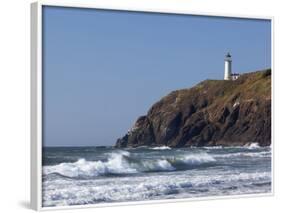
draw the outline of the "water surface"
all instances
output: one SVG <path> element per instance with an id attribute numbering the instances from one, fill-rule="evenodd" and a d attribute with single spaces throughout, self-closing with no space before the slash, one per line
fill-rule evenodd
<path id="1" fill-rule="evenodd" d="M 261 193 L 271 192 L 271 147 L 262 148 L 253 144 L 246 147 L 226 147 L 185 148 L 173 149 L 166 147 L 159 147 L 153 148 L 145 147 L 126 149 L 118 149 L 110 147 L 49 147 L 43 149 L 43 206 L 59 206 L 134 201 L 199 197 Z"/>

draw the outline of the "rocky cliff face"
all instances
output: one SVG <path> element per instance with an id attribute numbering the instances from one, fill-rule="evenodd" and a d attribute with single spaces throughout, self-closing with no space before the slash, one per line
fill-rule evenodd
<path id="1" fill-rule="evenodd" d="M 261 146 L 267 146 L 271 144 L 271 69 L 267 70 L 244 74 L 237 81 L 210 80 L 206 80 L 191 88 L 174 91 L 164 97 L 150 108 L 147 115 L 139 117 L 134 125 L 128 133 L 123 137 L 117 140 L 116 147 L 160 146 L 180 147 L 197 146 L 210 146 L 221 145 L 228 146 L 243 145 L 253 142 L 257 142 Z"/>

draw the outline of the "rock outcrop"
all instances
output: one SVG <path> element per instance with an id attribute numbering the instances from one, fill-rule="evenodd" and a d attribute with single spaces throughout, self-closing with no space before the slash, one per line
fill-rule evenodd
<path id="1" fill-rule="evenodd" d="M 256 142 L 261 146 L 267 146 L 271 144 L 271 69 L 254 72 L 241 75 L 240 78 L 234 81 L 214 80 L 206 80 L 191 88 L 174 91 L 164 97 L 150 108 L 147 115 L 139 117 L 129 132 L 123 137 L 117 140 L 116 147 L 160 146 L 180 147 L 199 146 L 213 146 L 218 145 L 229 146 L 244 145 L 252 142 Z"/>

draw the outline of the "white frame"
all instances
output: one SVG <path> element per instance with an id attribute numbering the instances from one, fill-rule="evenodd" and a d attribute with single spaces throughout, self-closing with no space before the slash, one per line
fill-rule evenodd
<path id="1" fill-rule="evenodd" d="M 274 17 L 264 16 L 252 16 L 233 14 L 218 14 L 196 11 L 164 9 L 166 10 L 151 9 L 142 7 L 118 6 L 108 6 L 105 1 L 103 5 L 92 2 L 91 4 L 75 3 L 69 3 L 58 1 L 39 1 L 31 4 L 31 196 L 31 208 L 38 211 L 45 210 L 72 209 L 97 207 L 146 204 L 174 202 L 193 201 L 203 200 L 224 199 L 247 197 L 274 196 L 274 192 L 274 143 L 274 103 L 274 61 Z M 172 14 L 200 15 L 205 16 L 227 17 L 236 18 L 263 19 L 271 21 L 271 59 L 272 79 L 271 92 L 272 96 L 271 111 L 271 119 L 272 123 L 271 136 L 272 143 L 271 178 L 272 185 L 271 192 L 267 193 L 259 194 L 233 195 L 191 198 L 187 198 L 167 200 L 140 201 L 128 202 L 83 205 L 52 207 L 43 207 L 42 204 L 42 10 L 43 6 L 71 7 L 80 8 L 98 9 L 137 12 L 148 12 Z"/>

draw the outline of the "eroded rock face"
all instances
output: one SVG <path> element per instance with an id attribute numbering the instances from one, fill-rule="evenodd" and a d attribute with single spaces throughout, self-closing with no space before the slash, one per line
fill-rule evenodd
<path id="1" fill-rule="evenodd" d="M 158 146 L 163 146 L 178 147 L 223 145 L 228 146 L 243 145 L 252 142 L 257 142 L 261 146 L 267 146 L 271 144 L 271 70 L 266 70 L 242 75 L 238 80 L 234 81 L 208 80 L 202 82 L 192 88 L 175 91 L 166 96 L 152 106 L 147 115 L 139 117 L 135 124 L 125 136 L 117 140 L 116 147 Z"/>

